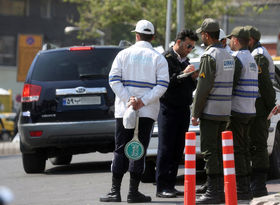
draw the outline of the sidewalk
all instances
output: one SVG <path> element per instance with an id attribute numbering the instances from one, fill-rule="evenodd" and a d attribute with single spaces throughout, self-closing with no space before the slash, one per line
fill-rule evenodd
<path id="1" fill-rule="evenodd" d="M 18 154 L 20 153 L 19 142 L 17 141 L 13 142 L 1 142 L 0 145 L 0 156 L 5 155 L 11 155 Z"/>
<path id="2" fill-rule="evenodd" d="M 250 205 L 280 205 L 280 193 L 276 194 L 274 194 L 258 198 L 254 198 L 250 203 Z"/>

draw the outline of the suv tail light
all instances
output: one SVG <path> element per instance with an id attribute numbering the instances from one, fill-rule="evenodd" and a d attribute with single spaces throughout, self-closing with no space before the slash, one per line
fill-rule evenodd
<path id="1" fill-rule="evenodd" d="M 43 131 L 30 131 L 30 136 L 33 137 L 41 137 L 43 133 Z"/>
<path id="2" fill-rule="evenodd" d="M 82 51 L 89 50 L 93 50 L 93 47 L 89 46 L 75 46 L 77 47 L 72 47 L 68 50 L 73 51 Z"/>
<path id="3" fill-rule="evenodd" d="M 24 86 L 22 94 L 22 102 L 27 102 L 38 101 L 40 96 L 41 90 L 41 86 L 29 84 L 24 84 Z"/>

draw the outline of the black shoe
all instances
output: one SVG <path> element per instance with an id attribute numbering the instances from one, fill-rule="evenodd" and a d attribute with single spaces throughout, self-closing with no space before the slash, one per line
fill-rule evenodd
<path id="1" fill-rule="evenodd" d="M 151 198 L 150 196 L 146 196 L 138 191 L 138 188 L 140 181 L 141 176 L 139 174 L 135 173 L 130 173 L 131 175 L 129 188 L 129 192 L 127 198 L 127 203 L 138 203 L 151 202 Z"/>
<path id="2" fill-rule="evenodd" d="M 196 204 L 220 204 L 225 202 L 225 200 L 224 196 L 220 195 L 221 194 L 213 195 L 209 195 L 206 191 L 206 193 L 202 195 L 197 199 L 196 200 Z"/>
<path id="3" fill-rule="evenodd" d="M 253 171 L 252 176 L 251 174 L 251 179 L 250 188 L 254 198 L 256 197 L 260 197 L 268 195 L 268 192 L 266 186 L 266 182 L 267 176 L 266 172 L 259 172 Z"/>
<path id="4" fill-rule="evenodd" d="M 251 200 L 253 198 L 250 188 L 250 181 L 249 176 L 237 176 L 236 179 L 237 199 L 240 200 Z"/>
<path id="5" fill-rule="evenodd" d="M 245 193 L 241 193 L 237 192 L 237 199 L 240 200 L 252 200 L 253 198 L 252 194 L 249 192 Z"/>
<path id="6" fill-rule="evenodd" d="M 138 191 L 137 192 L 129 193 L 127 197 L 127 203 L 138 203 L 151 202 L 151 198 L 150 196 L 146 196 Z"/>
<path id="7" fill-rule="evenodd" d="M 175 191 L 176 196 L 184 196 L 184 191 L 180 191 L 174 188 L 173 191 L 174 193 Z"/>
<path id="8" fill-rule="evenodd" d="M 206 193 L 207 188 L 207 184 L 205 181 L 205 183 L 200 186 L 200 187 L 196 189 L 196 193 L 198 194 L 202 194 Z"/>
<path id="9" fill-rule="evenodd" d="M 166 189 L 167 190 L 163 190 L 156 193 L 156 196 L 162 198 L 175 198 L 176 196 L 176 192 L 172 190 Z"/>
<path id="10" fill-rule="evenodd" d="M 208 175 L 207 178 L 207 188 L 206 193 L 205 193 L 198 198 L 196 200 L 196 204 L 218 204 L 223 203 L 225 202 L 224 189 L 223 183 L 222 176 L 218 175 Z"/>
<path id="11" fill-rule="evenodd" d="M 109 193 L 105 196 L 100 197 L 100 202 L 121 202 L 121 199 L 120 192 L 111 192 Z"/>
<path id="12" fill-rule="evenodd" d="M 122 179 L 122 176 L 121 178 L 117 178 L 113 176 L 112 179 L 112 186 L 111 190 L 107 195 L 100 197 L 100 202 L 121 202 L 120 188 Z"/>
<path id="13" fill-rule="evenodd" d="M 253 192 L 253 196 L 254 198 L 259 197 L 267 196 L 268 194 L 268 192 L 266 188 L 265 189 L 259 190 L 254 190 Z"/>

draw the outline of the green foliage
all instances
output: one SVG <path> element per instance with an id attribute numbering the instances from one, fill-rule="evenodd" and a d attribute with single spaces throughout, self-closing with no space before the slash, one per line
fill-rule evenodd
<path id="1" fill-rule="evenodd" d="M 268 5 L 267 4 L 263 6 L 253 6 L 253 10 L 255 14 L 256 13 L 258 15 L 262 13 L 263 11 L 268 9 Z"/>
<path id="2" fill-rule="evenodd" d="M 129 31 L 133 30 L 138 20 L 142 19 L 146 19 L 152 22 L 156 29 L 156 40 L 154 43 L 157 45 L 164 45 L 166 22 L 166 16 L 167 0 L 63 0 L 65 1 L 75 3 L 78 5 L 78 10 L 80 14 L 80 21 L 74 23 L 81 28 L 78 38 L 82 39 L 96 38 L 100 36 L 97 31 L 97 29 L 103 31 L 105 34 L 105 44 L 118 44 L 120 40 L 128 40 L 134 43 L 135 35 Z M 225 14 L 231 15 L 235 15 L 243 13 L 245 8 L 252 5 L 248 1 L 244 0 L 241 5 L 237 6 L 233 4 L 233 0 L 185 0 L 185 23 L 187 28 L 195 29 L 200 26 L 205 17 L 209 17 L 219 19 Z M 172 0 L 172 12 L 171 39 L 174 39 L 176 34 L 176 0 Z M 261 11 L 260 7 L 257 11 Z"/>

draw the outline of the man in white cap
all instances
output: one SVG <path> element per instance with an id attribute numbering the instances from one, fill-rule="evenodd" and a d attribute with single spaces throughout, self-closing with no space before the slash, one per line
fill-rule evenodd
<path id="1" fill-rule="evenodd" d="M 228 44 L 227 43 L 227 36 L 226 36 L 224 31 L 221 29 L 220 28 L 219 40 L 222 44 L 222 45 L 230 54 L 232 51 Z"/>
<path id="2" fill-rule="evenodd" d="M 116 96 L 115 101 L 115 109 L 116 127 L 114 156 L 111 168 L 112 170 L 112 187 L 110 192 L 105 196 L 100 198 L 100 202 L 121 202 L 120 188 L 123 176 L 128 170 L 130 173 L 130 179 L 129 192 L 127 198 L 127 203 L 143 203 L 151 201 L 151 197 L 143 194 L 138 191 L 139 182 L 144 171 L 145 155 L 139 160 L 129 160 L 125 155 L 125 146 L 133 137 L 134 129 L 126 129 L 123 124 L 123 118 L 128 106 L 132 106 L 134 110 L 137 110 L 139 118 L 139 141 L 143 144 L 145 153 L 148 146 L 154 122 L 157 119 L 159 111 L 159 99 L 167 89 L 169 82 L 169 75 L 167 62 L 163 55 L 154 50 L 150 42 L 154 39 L 155 30 L 153 24 L 146 20 L 139 20 L 134 31 L 136 34 L 136 43 L 130 47 L 119 52 L 114 61 L 109 76 L 109 83 Z"/>

